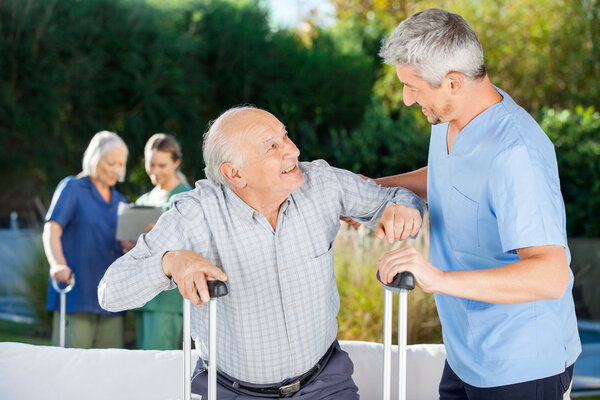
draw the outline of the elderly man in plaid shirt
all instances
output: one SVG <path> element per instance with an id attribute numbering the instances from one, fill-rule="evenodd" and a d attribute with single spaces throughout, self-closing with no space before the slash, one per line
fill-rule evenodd
<path id="1" fill-rule="evenodd" d="M 246 399 L 292 397 L 296 399 L 358 399 L 357 388 L 352 379 L 353 364 L 336 340 L 339 299 L 334 272 L 333 243 L 340 226 L 340 217 L 350 217 L 374 230 L 378 238 L 393 242 L 418 234 L 424 205 L 420 198 L 404 188 L 383 188 L 350 172 L 331 167 L 324 161 L 298 162 L 299 151 L 288 136 L 284 125 L 270 113 L 250 106 L 229 109 L 216 120 L 205 134 L 203 151 L 207 180 L 198 181 L 194 190 L 181 194 L 149 233 L 142 235 L 134 248 L 111 265 L 100 284 L 98 292 L 100 304 L 107 310 L 116 311 L 140 307 L 160 292 L 177 287 L 183 296 L 192 301 L 192 333 L 201 356 L 195 371 L 192 389 L 194 393 L 207 395 L 207 373 L 204 361 L 208 356 L 208 309 L 200 306 L 210 300 L 206 281 L 212 279 L 227 281 L 229 295 L 222 298 L 218 320 L 218 398 L 223 399 Z"/>

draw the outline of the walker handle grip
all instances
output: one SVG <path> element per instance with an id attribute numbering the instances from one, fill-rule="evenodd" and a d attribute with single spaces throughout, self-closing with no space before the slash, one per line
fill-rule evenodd
<path id="1" fill-rule="evenodd" d="M 410 272 L 406 271 L 396 275 L 391 283 L 387 284 L 382 283 L 385 288 L 392 291 L 396 292 L 400 290 L 404 290 L 409 291 L 413 290 L 415 286 L 415 282 L 414 275 Z M 377 279 L 381 282 L 379 271 L 376 272 Z"/>
<path id="2" fill-rule="evenodd" d="M 216 298 L 222 297 L 228 294 L 228 290 L 226 285 L 225 282 L 217 280 L 213 280 L 207 282 L 209 293 L 211 299 Z"/>

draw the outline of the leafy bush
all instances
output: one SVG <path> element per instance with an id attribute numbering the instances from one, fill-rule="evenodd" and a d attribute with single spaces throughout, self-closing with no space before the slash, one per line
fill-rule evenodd
<path id="1" fill-rule="evenodd" d="M 46 309 L 46 304 L 49 276 L 49 269 L 41 241 L 32 241 L 31 248 L 32 257 L 30 261 L 20 266 L 23 276 L 24 286 L 17 288 L 17 292 L 26 299 L 30 307 L 34 310 L 38 320 L 36 327 L 36 336 L 49 337 L 52 329 L 52 313 Z M 42 236 L 40 231 L 39 237 Z"/>
<path id="2" fill-rule="evenodd" d="M 600 114 L 591 107 L 586 108 L 579 106 L 572 110 L 564 110 L 544 109 L 540 115 L 540 124 L 555 145 L 561 181 L 561 188 L 567 210 L 567 231 L 569 237 L 600 237 L 600 221 L 595 216 L 600 207 Z"/>
<path id="3" fill-rule="evenodd" d="M 22 211 L 34 193 L 47 204 L 56 185 L 64 176 L 79 173 L 83 150 L 95 132 L 106 129 L 118 132 L 129 146 L 130 179 L 118 187 L 131 200 L 149 188 L 141 161 L 143 146 L 148 137 L 157 131 L 174 134 L 182 144 L 184 172 L 191 182 L 202 177 L 201 137 L 209 121 L 231 106 L 248 103 L 270 110 L 285 123 L 290 134 L 302 150 L 305 160 L 329 155 L 329 133 L 331 129 L 352 129 L 358 125 L 368 104 L 375 75 L 372 60 L 353 50 L 343 49 L 330 34 L 323 32 L 307 45 L 290 31 L 272 31 L 269 27 L 267 12 L 259 1 L 195 0 L 163 3 L 138 0 L 60 0 L 45 2 L 0 1 L 0 106 L 0 168 L 10 172 L 0 192 L 0 216 L 12 210 Z"/>
<path id="4" fill-rule="evenodd" d="M 332 131 L 331 136 L 332 145 L 331 158 L 334 165 L 360 173 L 370 177 L 376 177 L 392 175 L 417 169 L 427 165 L 430 125 L 413 108 L 404 108 L 398 111 L 394 118 L 379 99 L 374 99 L 371 105 L 366 112 L 362 124 L 356 129 L 349 131 L 344 129 Z"/>

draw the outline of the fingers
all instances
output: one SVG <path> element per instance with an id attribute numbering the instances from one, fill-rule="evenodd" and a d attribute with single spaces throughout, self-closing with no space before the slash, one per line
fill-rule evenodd
<path id="1" fill-rule="evenodd" d="M 411 264 L 414 259 L 414 257 L 416 250 L 410 246 L 406 246 L 397 250 L 386 253 L 377 263 L 377 264 L 382 282 L 386 284 L 392 282 L 395 276 L 400 273 L 411 270 Z"/>
<path id="2" fill-rule="evenodd" d="M 340 220 L 345 222 L 347 223 L 354 228 L 358 228 L 362 225 L 360 223 L 356 221 L 349 217 L 341 217 Z"/>
<path id="3" fill-rule="evenodd" d="M 58 265 L 56 266 L 51 268 L 50 273 L 51 276 L 55 281 L 67 284 L 69 284 L 71 280 L 72 271 L 71 270 L 68 266 L 64 265 Z"/>
<path id="4" fill-rule="evenodd" d="M 194 294 L 197 299 L 198 297 L 199 303 L 193 303 L 199 305 L 203 303 L 207 303 L 210 301 L 210 297 L 208 289 L 207 281 L 206 280 L 206 276 L 202 274 L 196 274 L 193 281 L 195 288 Z"/>
<path id="5" fill-rule="evenodd" d="M 405 229 L 405 225 L 407 224 L 407 220 L 400 214 L 394 214 L 392 238 L 393 239 L 390 243 L 408 238 L 409 231 Z M 388 238 L 389 241 L 389 235 Z"/>
<path id="6" fill-rule="evenodd" d="M 376 237 L 381 240 L 387 238 L 388 243 L 393 243 L 397 241 L 402 240 L 408 237 L 408 231 L 405 232 L 405 227 L 406 221 L 403 215 L 394 208 L 392 212 L 384 212 L 380 221 L 375 231 Z"/>
<path id="7" fill-rule="evenodd" d="M 196 253 L 188 250 L 179 250 L 165 253 L 163 257 L 163 270 L 171 272 L 173 279 L 178 286 L 180 292 L 184 298 L 188 299 L 193 303 L 200 306 L 210 300 L 210 297 L 208 289 L 207 280 L 214 280 L 227 281 L 227 275 L 220 269 Z"/>
<path id="8" fill-rule="evenodd" d="M 422 219 L 418 210 L 400 205 L 388 207 L 383 214 L 375 231 L 376 238 L 382 240 L 386 237 L 389 243 L 404 240 L 416 235 L 421 227 Z"/>
<path id="9" fill-rule="evenodd" d="M 202 272 L 204 272 L 207 278 L 207 280 L 217 280 L 225 282 L 228 279 L 226 274 L 219 268 L 211 265 L 210 265 Z"/>

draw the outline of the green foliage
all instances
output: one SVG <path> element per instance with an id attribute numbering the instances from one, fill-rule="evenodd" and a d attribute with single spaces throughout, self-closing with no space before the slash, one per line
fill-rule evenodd
<path id="1" fill-rule="evenodd" d="M 373 234 L 363 227 L 356 229 L 344 225 L 335 241 L 335 263 L 337 283 L 340 296 L 340 310 L 338 316 L 338 339 L 349 340 L 361 340 L 375 342 L 382 342 L 384 293 L 381 285 L 376 278 L 376 261 L 386 252 L 407 244 L 404 242 L 391 245 L 375 238 Z M 417 288 L 408 294 L 407 338 L 408 344 L 425 343 L 442 343 L 441 328 L 433 295 L 424 292 Z M 421 231 L 416 239 L 407 241 L 424 254 L 429 254 L 429 241 L 428 218 L 426 213 Z M 393 323 L 393 340 L 397 339 L 397 324 Z M 397 298 L 395 298 L 393 315 L 397 317 Z"/>
<path id="2" fill-rule="evenodd" d="M 478 35 L 484 48 L 486 65 L 492 81 L 504 89 L 527 110 L 534 112 L 544 107 L 572 108 L 579 104 L 600 108 L 600 86 L 594 83 L 600 74 L 600 0 L 522 0 L 517 2 L 501 0 L 329 0 L 337 9 L 338 23 L 351 23 L 357 25 L 358 30 L 377 24 L 386 26 L 386 36 L 402 21 L 414 13 L 429 8 L 440 8 L 463 15 Z M 385 74 L 394 75 L 390 68 Z"/>
<path id="3" fill-rule="evenodd" d="M 427 165 L 430 125 L 419 116 L 416 110 L 406 108 L 400 111 L 395 119 L 385 108 L 379 100 L 375 99 L 367 111 L 360 127 L 350 131 L 344 130 L 332 131 L 332 156 L 334 165 L 361 173 L 370 177 L 375 177 L 392 175 L 420 168 Z"/>
<path id="4" fill-rule="evenodd" d="M 24 286 L 16 288 L 17 293 L 24 297 L 27 301 L 30 307 L 34 310 L 38 320 L 36 327 L 36 336 L 48 337 L 52 329 L 52 312 L 46 310 L 46 304 L 49 276 L 49 266 L 40 240 L 32 241 L 30 249 L 32 256 L 30 261 L 19 266 L 22 271 Z M 41 239 L 41 231 L 39 236 Z"/>
<path id="5" fill-rule="evenodd" d="M 567 230 L 569 237 L 600 237 L 600 221 L 594 217 L 596 212 L 600 209 L 600 148 L 600 114 L 591 107 L 586 108 L 579 106 L 572 110 L 564 110 L 544 109 L 540 114 L 541 125 L 555 145 L 561 180 L 561 189 L 565 201 L 567 214 Z"/>
<path id="6" fill-rule="evenodd" d="M 179 138 L 183 151 L 183 171 L 191 182 L 202 177 L 201 136 L 208 122 L 232 106 L 248 103 L 270 110 L 285 123 L 291 136 L 303 151 L 303 159 L 322 158 L 329 154 L 329 133 L 331 129 L 351 129 L 359 124 L 369 100 L 375 75 L 372 61 L 361 54 L 344 50 L 328 32 L 320 32 L 309 46 L 290 31 L 270 31 L 266 11 L 257 1 L 196 0 L 163 2 L 136 0 L 56 0 L 46 2 L 8 0 L 0 2 L 0 125 L 0 168 L 10 171 L 0 192 L 0 215 L 25 207 L 32 194 L 39 194 L 47 205 L 52 192 L 60 178 L 78 173 L 83 152 L 93 133 L 105 129 L 116 131 L 123 137 L 130 149 L 129 168 L 134 173 L 118 189 L 132 200 L 148 188 L 148 180 L 140 166 L 144 142 L 154 132 L 169 132 Z"/>

